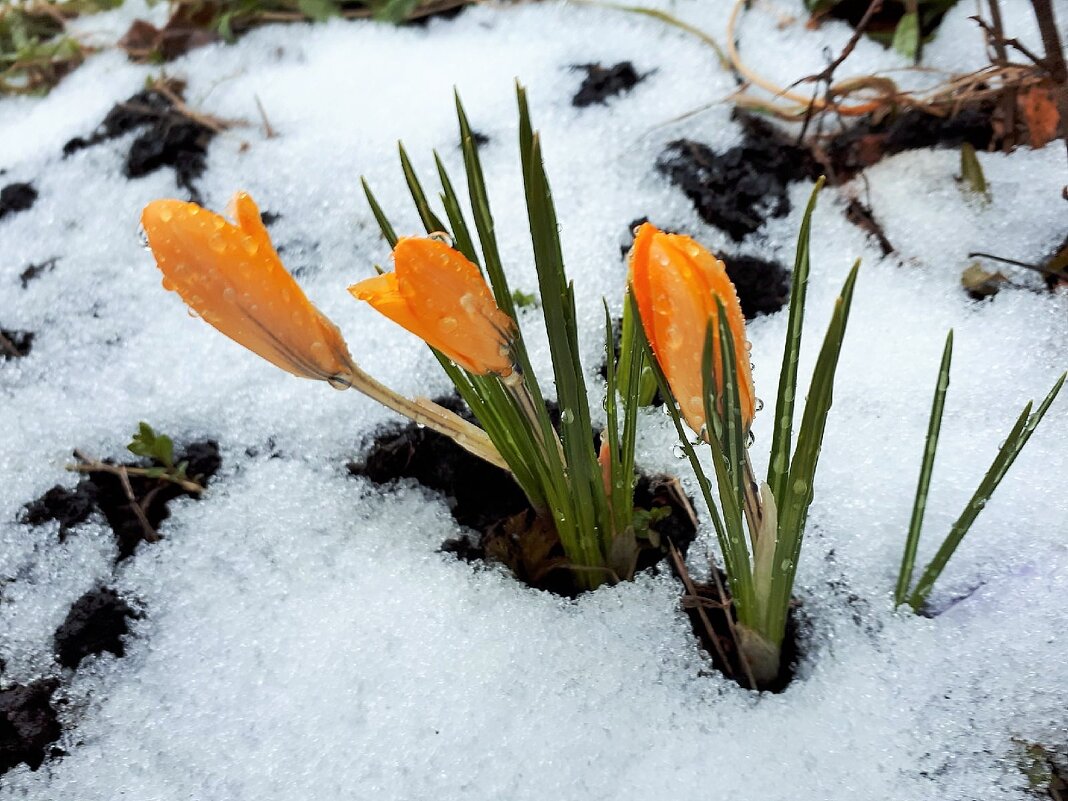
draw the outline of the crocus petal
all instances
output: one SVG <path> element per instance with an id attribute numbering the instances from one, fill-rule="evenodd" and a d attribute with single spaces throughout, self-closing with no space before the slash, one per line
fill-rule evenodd
<path id="1" fill-rule="evenodd" d="M 363 281 L 349 288 L 355 297 L 369 302 L 378 310 L 472 373 L 480 374 L 495 373 L 506 377 L 513 371 L 509 343 L 515 329 L 514 321 L 499 309 L 490 290 L 477 267 L 457 251 L 435 238 L 401 238 L 394 248 L 395 272 Z"/>
<path id="2" fill-rule="evenodd" d="M 279 367 L 297 376 L 343 383 L 355 368 L 339 329 L 314 307 L 278 258 L 251 198 L 243 194 L 236 196 L 232 206 L 240 225 L 232 224 L 220 216 L 191 203 L 174 200 L 157 200 L 146 206 L 140 219 L 166 288 L 176 291 L 193 311 L 220 332 Z"/>
<path id="3" fill-rule="evenodd" d="M 350 286 L 348 290 L 356 299 L 367 302 L 377 311 L 417 336 L 421 336 L 422 323 L 412 312 L 407 302 L 399 291 L 396 273 L 385 273 L 365 280 Z"/>

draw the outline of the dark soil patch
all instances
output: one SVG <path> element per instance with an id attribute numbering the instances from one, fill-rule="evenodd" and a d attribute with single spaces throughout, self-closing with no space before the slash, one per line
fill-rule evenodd
<path id="1" fill-rule="evenodd" d="M 748 321 L 760 315 L 774 313 L 784 307 L 789 300 L 790 286 L 790 272 L 781 263 L 751 256 L 722 253 L 716 255 L 724 261 L 728 275 L 736 289 L 744 316 Z M 632 222 L 628 229 L 631 233 L 630 242 L 633 243 L 633 232 L 649 218 L 641 218 Z M 660 228 L 667 233 L 680 233 L 668 228 Z M 630 247 L 629 243 L 622 251 L 629 254 Z"/>
<path id="2" fill-rule="evenodd" d="M 585 71 L 586 75 L 572 100 L 574 107 L 587 107 L 594 104 L 606 104 L 609 98 L 626 93 L 645 78 L 648 74 L 639 74 L 630 61 L 618 63 L 610 67 L 605 67 L 595 63 L 576 65 L 571 69 Z"/>
<path id="3" fill-rule="evenodd" d="M 76 669 L 85 656 L 101 654 L 106 651 L 120 657 L 126 655 L 122 638 L 128 631 L 127 620 L 138 616 L 115 591 L 106 587 L 100 587 L 86 593 L 72 605 L 64 621 L 55 632 L 53 641 L 56 657 L 63 667 Z"/>
<path id="4" fill-rule="evenodd" d="M 116 537 L 119 548 L 118 562 L 130 556 L 142 541 L 155 542 L 160 524 L 169 517 L 168 502 L 180 497 L 200 497 L 169 481 L 135 475 L 128 475 L 130 488 L 142 511 L 149 528 L 145 526 L 131 504 L 119 476 L 110 472 L 96 471 L 84 477 L 72 491 L 58 485 L 24 507 L 21 522 L 37 526 L 54 519 L 60 522 L 60 538 L 66 537 L 71 528 L 86 519 L 91 511 L 98 510 L 103 514 Z M 189 444 L 176 458 L 176 462 L 188 461 L 187 475 L 203 485 L 215 474 L 221 465 L 217 441 L 207 440 Z M 145 467 L 144 462 L 125 463 L 125 467 Z"/>
<path id="5" fill-rule="evenodd" d="M 493 561 L 505 563 L 522 582 L 572 598 L 578 593 L 572 573 L 565 569 L 544 569 L 546 565 L 557 565 L 563 558 L 563 551 L 555 532 L 538 525 L 527 499 L 510 475 L 465 451 L 448 438 L 428 429 L 411 424 L 391 426 L 375 437 L 363 461 L 348 465 L 349 473 L 386 485 L 407 477 L 444 495 L 457 522 L 475 531 L 477 536 L 443 542 L 442 550 L 470 562 Z M 634 496 L 637 508 L 670 507 L 671 514 L 654 525 L 663 543 L 669 540 L 684 554 L 697 533 L 672 480 L 641 477 Z M 638 571 L 659 564 L 665 553 L 659 548 L 648 547 L 639 554 Z M 470 411 L 455 397 L 436 401 L 471 420 Z"/>
<path id="6" fill-rule="evenodd" d="M 57 485 L 48 490 L 44 495 L 25 505 L 19 521 L 29 525 L 38 526 L 53 520 L 60 522 L 59 538 L 61 542 L 65 541 L 72 528 L 88 519 L 89 515 L 97 508 L 98 487 L 91 478 L 84 478 L 72 489 Z"/>
<path id="7" fill-rule="evenodd" d="M 730 591 L 726 576 L 720 571 L 720 578 L 726 598 L 721 598 L 715 584 L 699 584 L 695 586 L 697 597 L 684 596 L 683 604 L 695 635 L 711 659 L 715 668 L 744 686 L 749 686 L 732 633 L 732 626 L 737 620 L 733 607 L 730 603 Z M 801 622 L 799 611 L 801 604 L 795 600 L 788 615 L 786 629 L 781 649 L 780 670 L 774 681 L 759 689 L 777 693 L 783 691 L 792 681 L 800 654 L 799 645 Z M 711 636 L 698 611 L 699 606 L 703 609 L 712 629 Z M 713 635 L 718 642 L 719 650 L 711 639 Z M 726 658 L 726 663 L 720 655 L 720 650 Z M 727 608 L 731 616 L 728 622 Z"/>
<path id="8" fill-rule="evenodd" d="M 38 264 L 30 264 L 20 273 L 19 279 L 22 289 L 27 289 L 30 283 L 36 280 L 45 274 L 51 272 L 59 261 L 59 257 L 54 257 Z"/>
<path id="9" fill-rule="evenodd" d="M 0 328 L 0 362 L 27 356 L 32 351 L 32 345 L 35 335 L 32 331 L 12 330 Z"/>
<path id="10" fill-rule="evenodd" d="M 0 690 L 0 775 L 24 761 L 32 770 L 37 770 L 50 753 L 48 747 L 60 737 L 61 731 L 56 712 L 51 703 L 51 697 L 59 683 L 53 679 L 42 679 L 27 685 L 17 685 L 5 690 Z"/>
<path id="11" fill-rule="evenodd" d="M 0 220 L 10 214 L 30 209 L 38 197 L 38 193 L 31 183 L 18 182 L 9 184 L 0 189 Z"/>
<path id="12" fill-rule="evenodd" d="M 918 109 L 910 109 L 880 118 L 866 117 L 829 140 L 824 147 L 834 172 L 834 181 L 839 182 L 847 180 L 863 169 L 876 163 L 886 156 L 909 150 L 932 148 L 958 148 L 967 141 L 980 151 L 988 150 L 995 141 L 994 116 L 995 107 L 991 104 L 966 106 L 953 116 L 937 116 Z"/>
<path id="13" fill-rule="evenodd" d="M 194 201 L 199 202 L 200 196 L 193 182 L 202 175 L 206 167 L 207 148 L 215 135 L 215 131 L 179 112 L 166 94 L 153 89 L 149 89 L 137 93 L 111 109 L 103 121 L 89 137 L 76 137 L 65 144 L 63 150 L 65 156 L 139 129 L 139 134 L 131 143 L 124 167 L 124 174 L 129 178 L 143 177 L 163 167 L 173 167 L 178 185 L 187 190 Z M 172 91 L 182 88 L 172 83 Z"/>
<path id="14" fill-rule="evenodd" d="M 735 117 L 744 127 L 744 142 L 718 154 L 705 144 L 689 140 L 677 140 L 669 144 L 657 161 L 658 169 L 686 194 L 704 220 L 726 232 L 737 242 L 758 230 L 767 219 L 786 215 L 790 210 L 788 187 L 794 181 L 817 178 L 821 171 L 809 152 L 764 121 L 736 112 Z"/>

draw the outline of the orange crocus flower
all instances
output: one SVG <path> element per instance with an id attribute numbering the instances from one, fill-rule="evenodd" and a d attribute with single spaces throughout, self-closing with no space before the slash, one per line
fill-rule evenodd
<path id="1" fill-rule="evenodd" d="M 755 400 L 743 315 L 734 286 L 727 275 L 724 264 L 690 237 L 663 233 L 648 222 L 638 230 L 630 255 L 630 281 L 645 333 L 688 425 L 700 434 L 705 424 L 702 378 L 702 360 L 708 324 L 712 321 L 714 336 L 714 372 L 717 393 L 723 392 L 723 378 L 721 374 L 717 298 L 723 303 L 734 342 L 742 420 L 747 429 L 754 416 Z"/>
<path id="2" fill-rule="evenodd" d="M 433 237 L 421 238 L 400 238 L 393 250 L 395 271 L 361 281 L 348 288 L 354 297 L 368 302 L 378 311 L 420 338 L 468 371 L 480 375 L 494 373 L 507 377 L 513 370 L 510 343 L 515 327 L 514 321 L 499 308 L 478 267 L 453 248 Z"/>
<path id="3" fill-rule="evenodd" d="M 236 193 L 227 210 L 235 223 L 192 203 L 169 199 L 150 202 L 142 212 L 141 222 L 154 257 L 164 277 L 163 286 L 178 293 L 191 310 L 222 333 L 277 366 L 297 376 L 325 380 L 340 388 L 350 386 L 357 371 L 339 329 L 311 303 L 282 263 L 271 242 L 256 205 L 246 192 Z"/>

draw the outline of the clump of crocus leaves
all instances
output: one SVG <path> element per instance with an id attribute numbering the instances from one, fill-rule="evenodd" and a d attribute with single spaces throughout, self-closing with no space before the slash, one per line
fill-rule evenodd
<path id="1" fill-rule="evenodd" d="M 752 381 L 743 315 L 723 263 L 690 237 L 665 234 L 646 223 L 635 233 L 619 351 L 605 307 L 607 369 L 606 426 L 595 432 L 587 382 L 580 360 L 573 284 L 566 277 L 554 206 L 523 89 L 519 87 L 519 140 L 526 205 L 559 410 L 558 424 L 550 413 L 531 364 L 501 258 L 476 143 L 458 98 L 457 108 L 472 228 L 443 162 L 434 154 L 447 224 L 434 211 L 402 145 L 401 167 L 427 236 L 399 237 L 365 182 L 364 190 L 383 235 L 393 250 L 394 269 L 351 285 L 351 294 L 426 341 L 481 426 L 476 426 L 429 400 L 408 400 L 359 369 L 337 327 L 312 305 L 280 261 L 250 196 L 238 193 L 229 209 L 233 222 L 190 203 L 162 199 L 146 206 L 141 221 L 167 288 L 177 291 L 193 312 L 231 338 L 291 374 L 325 381 L 337 389 L 355 388 L 396 411 L 451 438 L 471 452 L 511 473 L 536 510 L 535 525 L 554 529 L 578 586 L 589 588 L 632 577 L 651 519 L 634 508 L 635 446 L 639 409 L 656 381 L 696 475 L 717 539 L 730 592 L 723 596 L 747 686 L 764 688 L 776 678 L 800 551 L 859 263 L 849 271 L 822 343 L 795 436 L 795 403 L 808 276 L 810 226 L 820 180 L 806 209 L 799 237 L 766 481 L 757 481 L 749 457 L 749 429 L 760 406 Z M 949 346 L 947 342 L 896 599 L 919 609 L 948 559 L 1059 391 L 1064 375 L 1034 413 L 1027 406 L 978 491 L 913 590 L 908 592 L 948 379 Z M 704 472 L 695 445 L 709 446 L 715 481 Z"/>

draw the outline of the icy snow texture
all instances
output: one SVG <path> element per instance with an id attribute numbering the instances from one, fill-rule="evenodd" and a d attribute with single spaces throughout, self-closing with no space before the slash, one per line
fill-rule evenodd
<path id="1" fill-rule="evenodd" d="M 442 502 L 413 487 L 385 493 L 345 476 L 344 464 L 364 437 L 391 415 L 361 397 L 288 377 L 186 315 L 136 242 L 137 212 L 147 200 L 177 193 L 167 170 L 133 182 L 120 177 L 125 139 L 59 158 L 63 141 L 86 132 L 151 74 L 111 52 L 95 56 L 46 98 L 0 102 L 3 180 L 33 180 L 41 195 L 33 209 L 0 221 L 0 324 L 38 332 L 30 357 L 0 364 L 0 578 L 0 654 L 11 682 L 49 673 L 51 636 L 70 602 L 109 574 L 113 546 L 100 522 L 57 544 L 54 530 L 15 524 L 20 506 L 60 480 L 71 448 L 117 456 L 140 418 L 181 439 L 218 437 L 226 461 L 205 502 L 175 502 L 161 541 L 120 566 L 112 584 L 145 611 L 121 661 L 108 654 L 85 661 L 68 690 L 66 756 L 33 773 L 21 766 L 3 777 L 0 799 L 49 799 L 543 799 L 673 798 L 934 800 L 1029 798 L 1016 762 L 1017 740 L 1068 747 L 1064 596 L 1068 588 L 1068 498 L 1062 486 L 1068 442 L 1068 402 L 1060 399 L 946 571 L 933 600 L 949 610 L 933 621 L 891 611 L 890 603 L 943 336 L 953 326 L 958 347 L 920 561 L 959 512 L 1025 400 L 1043 394 L 1066 364 L 1068 296 L 1009 289 L 987 304 L 969 303 L 957 285 L 969 250 L 984 249 L 1035 262 L 1064 236 L 1060 187 L 1068 182 L 1062 148 L 981 156 L 994 201 L 983 207 L 960 194 L 953 151 L 904 154 L 885 161 L 843 192 L 866 196 L 900 256 L 888 259 L 843 217 L 844 201 L 827 191 L 816 214 L 803 377 L 808 375 L 835 296 L 853 259 L 864 259 L 797 586 L 811 627 L 799 677 L 784 695 L 756 697 L 707 670 L 680 611 L 675 581 L 647 577 L 570 602 L 525 589 L 496 570 L 476 570 L 436 551 L 457 530 Z M 340 324 L 365 369 L 410 394 L 444 393 L 448 383 L 421 344 L 343 292 L 388 256 L 358 187 L 365 174 L 400 231 L 417 231 L 393 152 L 400 137 L 429 181 L 434 147 L 460 181 L 451 90 L 459 86 L 475 128 L 491 138 L 482 155 L 512 286 L 534 289 L 519 184 L 512 75 L 529 85 L 584 322 L 584 356 L 591 375 L 601 357 L 601 295 L 619 310 L 627 223 L 639 217 L 697 234 L 713 249 L 728 245 L 653 168 L 664 143 L 687 135 L 723 149 L 741 137 L 724 104 L 678 122 L 692 108 L 730 95 L 735 85 L 703 45 L 644 17 L 548 4 L 467 10 L 456 20 L 403 30 L 359 22 L 261 29 L 234 46 L 201 48 L 167 69 L 186 78 L 193 107 L 253 123 L 216 138 L 200 188 L 215 209 L 240 187 L 281 217 L 271 231 L 312 298 Z M 759 3 L 740 25 L 741 50 L 775 80 L 793 82 L 849 37 L 840 22 L 806 31 L 800 2 Z M 582 77 L 570 64 L 632 60 L 649 78 L 606 106 L 576 111 L 569 102 Z M 936 67 L 974 69 L 984 58 L 964 0 L 926 53 Z M 758 394 L 772 399 L 785 321 L 780 313 L 750 326 Z M 796 185 L 793 212 L 746 240 L 745 252 L 789 261 L 808 186 Z M 670 422 L 658 412 L 643 419 L 640 460 L 646 469 L 688 474 L 673 456 Z M 664 6 L 721 38 L 727 2 Z M 863 40 L 841 75 L 903 66 L 898 56 Z M 1025 2 L 1002 3 L 1010 33 L 1033 40 Z M 56 255 L 58 266 L 21 290 L 21 269 Z M 758 416 L 754 457 L 762 470 L 771 420 Z M 280 136 L 268 140 L 256 125 L 258 96 Z M 534 360 L 547 377 L 547 350 L 535 334 Z M 101 19 L 96 31 L 119 33 L 122 17 Z M 690 563 L 702 571 L 701 542 Z"/>

